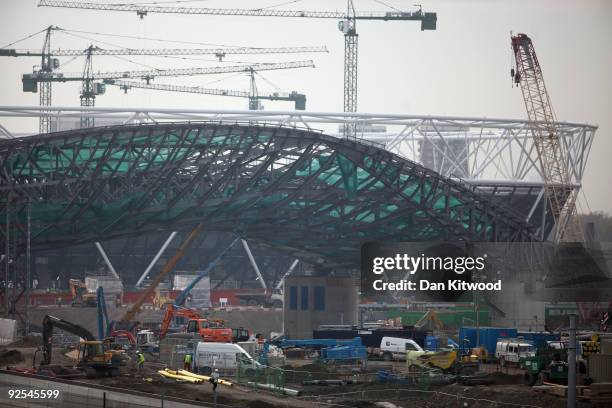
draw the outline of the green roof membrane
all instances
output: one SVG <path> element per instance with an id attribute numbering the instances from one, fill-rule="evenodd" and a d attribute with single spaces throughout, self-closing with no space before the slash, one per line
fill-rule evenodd
<path id="1" fill-rule="evenodd" d="M 0 142 L 0 224 L 4 230 L 8 205 L 10 219 L 24 226 L 26 222 L 26 206 L 31 202 L 32 245 L 42 247 L 57 246 L 143 233 L 153 230 L 187 227 L 202 221 L 212 230 L 236 232 L 272 246 L 279 246 L 299 257 L 345 265 L 358 265 L 360 243 L 376 240 L 429 240 L 525 241 L 534 239 L 531 227 L 507 209 L 491 202 L 468 187 L 379 148 L 302 129 L 238 124 L 192 122 L 120 126 L 69 131 Z M 23 230 L 15 227 L 16 236 L 23 240 Z"/>

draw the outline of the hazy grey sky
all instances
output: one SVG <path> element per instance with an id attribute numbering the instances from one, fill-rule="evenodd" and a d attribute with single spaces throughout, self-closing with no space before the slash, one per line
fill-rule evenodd
<path id="1" fill-rule="evenodd" d="M 440 0 L 423 2 L 423 10 L 438 12 L 438 30 L 421 32 L 416 22 L 362 22 L 359 26 L 359 111 L 372 112 L 526 118 L 520 90 L 511 86 L 509 74 L 512 59 L 508 32 L 525 32 L 533 39 L 558 119 L 563 121 L 586 122 L 599 126 L 584 179 L 584 190 L 589 206 L 582 204 L 582 210 L 612 212 L 612 35 L 612 0 L 545 0 L 539 1 Z M 0 1 L 0 47 L 52 24 L 66 29 L 222 45 L 263 47 L 327 45 L 330 54 L 299 54 L 279 56 L 236 56 L 226 59 L 226 63 L 282 61 L 313 59 L 318 68 L 262 72 L 263 76 L 282 90 L 297 90 L 308 95 L 307 109 L 314 111 L 342 111 L 342 78 L 344 41 L 335 20 L 296 19 L 152 14 L 141 20 L 131 13 L 45 8 L 37 8 L 38 0 Z M 133 90 L 125 96 L 119 89 L 109 88 L 107 94 L 97 98 L 96 106 L 151 106 L 225 108 L 247 108 L 246 100 L 239 99 Z M 2 58 L 0 62 L 0 105 L 38 105 L 38 95 L 21 92 L 21 75 L 40 62 L 34 58 Z M 199 46 L 76 33 L 81 38 L 57 32 L 52 39 L 52 48 L 84 48 L 92 42 L 84 37 L 98 39 L 97 44 L 108 48 L 115 46 L 146 48 Z M 232 89 L 248 89 L 248 79 L 242 75 L 157 79 L 161 83 L 189 84 Z M 218 65 L 211 56 L 189 58 L 129 57 L 132 61 L 160 68 Z M 210 0 L 182 4 L 186 6 L 258 8 L 280 3 L 273 0 Z M 54 85 L 53 105 L 77 106 L 80 84 Z M 345 0 L 303 0 L 281 8 L 316 10 L 345 10 Z M 94 63 L 98 71 L 140 69 L 144 67 L 113 57 L 96 57 Z M 33 131 L 38 127 L 35 121 L 1 119 L 1 123 L 16 131 Z M 358 11 L 389 10 L 374 0 L 355 0 Z M 62 72 L 82 71 L 82 59 L 61 58 Z M 14 48 L 41 48 L 43 38 L 39 36 L 17 44 Z M 401 9 L 411 9 L 414 1 L 384 0 L 388 4 Z M 278 102 L 266 102 L 268 109 L 290 109 L 289 105 Z M 275 90 L 273 86 L 261 80 L 257 83 L 262 92 Z"/>

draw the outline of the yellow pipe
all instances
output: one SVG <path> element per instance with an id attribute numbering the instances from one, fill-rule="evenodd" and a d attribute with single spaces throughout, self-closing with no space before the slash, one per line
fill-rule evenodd
<path id="1" fill-rule="evenodd" d="M 158 373 L 163 376 L 165 377 L 188 382 L 193 383 L 200 383 L 203 381 L 200 379 L 183 375 L 176 374 L 176 372 L 173 373 L 171 370 L 159 370 Z"/>
<path id="2" fill-rule="evenodd" d="M 205 382 L 209 381 L 211 377 L 197 374 L 184 370 L 178 370 L 178 373 L 181 375 L 187 376 L 199 379 L 205 381 Z M 234 384 L 230 382 L 219 378 L 218 383 L 232 388 L 233 385 Z"/>

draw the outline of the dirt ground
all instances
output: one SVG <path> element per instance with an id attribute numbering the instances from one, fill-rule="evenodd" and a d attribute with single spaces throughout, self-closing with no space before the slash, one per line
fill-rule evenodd
<path id="1" fill-rule="evenodd" d="M 87 379 L 83 381 L 114 387 L 128 388 L 136 391 L 212 403 L 213 399 L 212 385 L 208 383 L 195 384 L 178 383 L 174 380 L 162 378 L 157 372 L 158 367 L 152 367 L 146 363 L 144 372 L 140 373 L 136 369 L 129 368 L 127 373 L 119 377 L 109 378 Z M 307 408 L 316 407 L 317 403 L 293 399 L 281 398 L 274 395 L 240 386 L 227 387 L 220 384 L 217 388 L 217 403 L 234 407 L 257 408 L 265 408 L 286 407 Z"/>
<path id="2" fill-rule="evenodd" d="M 304 392 L 304 397 L 292 398 L 279 397 L 270 393 L 251 389 L 242 386 L 226 387 L 220 385 L 217 389 L 218 403 L 234 407 L 257 408 L 270 408 L 283 407 L 302 408 L 319 407 L 323 401 L 327 407 L 385 407 L 382 402 L 390 403 L 387 407 L 419 408 L 470 407 L 495 407 L 493 401 L 533 407 L 552 408 L 565 408 L 566 399 L 534 391 L 529 387 L 522 384 L 522 375 L 518 373 L 491 372 L 487 375 L 492 385 L 467 386 L 454 384 L 428 388 L 434 392 L 410 394 L 411 398 L 400 401 L 394 401 L 395 389 L 405 389 L 407 385 L 371 383 L 337 386 L 312 386 L 304 387 L 291 385 L 292 388 L 301 388 Z M 79 378 L 83 381 L 115 387 L 211 403 L 213 399 L 212 387 L 209 383 L 197 384 L 185 384 L 161 377 L 156 371 L 162 367 L 150 356 L 147 360 L 144 372 L 139 373 L 131 362 L 122 369 L 122 376 L 91 379 Z M 24 368 L 32 368 L 32 359 L 38 347 L 20 347 L 13 345 L 0 348 L 0 367 L 13 366 Z M 63 353 L 69 351 L 55 348 L 53 352 L 53 364 L 68 366 L 74 365 L 75 361 Z M 339 394 L 359 392 L 363 391 L 366 398 L 356 399 L 352 397 L 335 397 Z M 367 398 L 368 394 L 380 395 L 375 402 Z M 304 365 L 301 370 L 313 370 L 320 367 Z M 578 407 L 583 408 L 592 406 L 579 400 Z M 505 405 L 499 404 L 494 408 L 501 408 Z M 321 397 L 313 401 L 313 396 Z M 462 405 L 458 405 L 458 401 L 462 401 Z"/>

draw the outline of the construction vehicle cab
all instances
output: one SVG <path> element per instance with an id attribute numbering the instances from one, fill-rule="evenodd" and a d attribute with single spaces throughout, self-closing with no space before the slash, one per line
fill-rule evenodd
<path id="1" fill-rule="evenodd" d="M 232 336 L 233 342 L 240 342 L 249 341 L 251 337 L 251 334 L 249 330 L 245 328 L 241 327 L 237 328 L 232 328 Z"/>
<path id="2" fill-rule="evenodd" d="M 81 367 L 89 377 L 104 375 L 114 376 L 118 374 L 118 363 L 115 359 L 115 354 L 108 350 L 105 342 L 100 340 L 86 341 L 88 340 L 79 342 L 77 358 L 78 360 L 77 367 Z"/>
<path id="3" fill-rule="evenodd" d="M 136 335 L 136 343 L 139 349 L 146 351 L 153 352 L 159 350 L 158 339 L 154 332 L 150 330 L 139 330 Z"/>
<path id="4" fill-rule="evenodd" d="M 193 333 L 198 335 L 206 342 L 214 342 L 231 343 L 233 335 L 232 330 L 233 329 L 220 327 L 216 322 L 212 322 L 207 319 L 203 319 L 193 319 L 188 322 L 187 327 L 187 333 Z"/>

